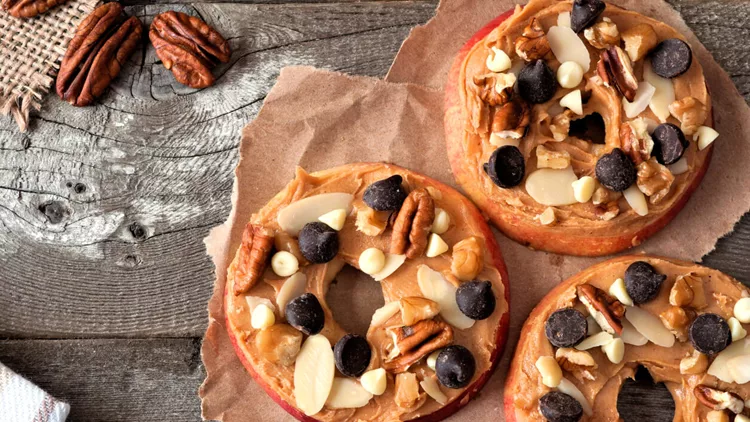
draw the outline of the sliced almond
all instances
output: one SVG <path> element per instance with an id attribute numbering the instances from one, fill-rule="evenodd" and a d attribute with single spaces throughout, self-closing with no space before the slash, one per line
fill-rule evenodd
<path id="1" fill-rule="evenodd" d="M 571 382 L 564 378 L 563 378 L 557 388 L 559 391 L 572 397 L 580 403 L 582 407 L 584 412 L 587 416 L 591 416 L 593 414 L 593 410 L 591 406 L 579 389 Z"/>
<path id="2" fill-rule="evenodd" d="M 358 408 L 366 406 L 372 398 L 373 394 L 369 392 L 355 380 L 348 378 L 336 377 L 333 381 L 332 387 L 329 395 L 325 403 L 326 407 L 332 409 L 345 409 Z"/>
<path id="3" fill-rule="evenodd" d="M 297 407 L 308 416 L 312 416 L 322 410 L 333 387 L 335 368 L 334 357 L 331 345 L 327 338 L 320 333 L 309 337 L 304 343 L 296 360 L 294 374 L 294 393 Z"/>
<path id="4" fill-rule="evenodd" d="M 474 325 L 475 321 L 463 314 L 458 307 L 456 300 L 456 286 L 448 282 L 440 273 L 433 270 L 424 264 L 418 268 L 417 277 L 418 284 L 423 295 L 427 298 L 439 304 L 441 317 L 451 325 L 459 329 L 466 329 L 470 328 Z"/>
<path id="5" fill-rule="evenodd" d="M 750 382 L 750 355 L 741 355 L 743 356 L 738 356 L 731 359 L 727 362 L 730 373 L 735 383 L 740 384 L 745 384 Z"/>
<path id="6" fill-rule="evenodd" d="M 553 53 L 559 62 L 562 63 L 569 61 L 573 61 L 579 64 L 585 73 L 589 71 L 591 63 L 590 55 L 588 49 L 581 39 L 571 28 L 562 26 L 553 26 L 548 30 L 547 37 Z"/>
<path id="7" fill-rule="evenodd" d="M 441 405 L 445 405 L 448 401 L 448 397 L 441 391 L 439 386 L 433 377 L 427 377 L 422 381 L 421 380 L 420 385 L 425 392 L 432 398 Z"/>
<path id="8" fill-rule="evenodd" d="M 609 333 L 603 331 L 586 338 L 574 347 L 578 350 L 588 350 L 596 347 L 600 347 L 605 345 L 613 341 L 614 337 Z"/>
<path id="9" fill-rule="evenodd" d="M 733 374 L 729 371 L 729 361 L 734 358 L 739 356 L 750 355 L 750 339 L 746 338 L 735 342 L 730 345 L 716 356 L 708 369 L 707 374 L 715 377 L 724 382 L 730 383 L 735 382 Z"/>
<path id="10" fill-rule="evenodd" d="M 279 308 L 281 316 L 285 314 L 285 307 L 291 300 L 305 293 L 307 284 L 307 276 L 303 273 L 299 272 L 294 274 L 286 280 L 279 290 L 279 291 L 276 297 L 276 302 Z"/>
<path id="11" fill-rule="evenodd" d="M 623 190 L 623 195 L 628 203 L 637 215 L 644 216 L 648 215 L 649 211 L 648 206 L 648 202 L 644 194 L 639 190 L 638 186 L 634 184 L 624 191 Z"/>
<path id="12" fill-rule="evenodd" d="M 635 328 L 625 317 L 621 322 L 623 326 L 622 332 L 620 336 L 626 344 L 638 346 L 642 346 L 648 344 L 648 339 L 635 329 Z"/>
<path id="13" fill-rule="evenodd" d="M 572 183 L 574 194 L 575 199 L 580 203 L 585 203 L 590 201 L 596 188 L 596 181 L 593 177 L 589 176 L 585 176 L 580 179 Z"/>
<path id="14" fill-rule="evenodd" d="M 371 327 L 379 327 L 383 326 L 386 322 L 399 312 L 400 308 L 400 304 L 399 301 L 393 301 L 387 303 L 382 307 L 376 310 L 373 314 L 371 321 Z"/>
<path id="15" fill-rule="evenodd" d="M 566 27 L 570 28 L 571 26 L 571 13 L 569 12 L 563 12 L 558 15 L 557 22 L 557 26 Z"/>
<path id="16" fill-rule="evenodd" d="M 550 356 L 540 356 L 534 364 L 542 377 L 542 383 L 546 386 L 552 388 L 556 388 L 560 383 L 562 379 L 562 371 L 556 359 Z"/>
<path id="17" fill-rule="evenodd" d="M 632 299 L 627 292 L 623 278 L 619 278 L 609 287 L 609 294 L 615 297 L 619 301 L 623 304 L 627 306 L 633 306 L 633 302 Z"/>
<path id="18" fill-rule="evenodd" d="M 500 147 L 508 145 L 512 146 L 519 147 L 521 139 L 519 138 L 514 138 L 511 136 L 505 136 L 504 137 L 505 133 L 495 133 L 493 132 L 490 136 L 489 142 L 496 147 Z"/>
<path id="19" fill-rule="evenodd" d="M 351 204 L 353 200 L 353 195 L 345 193 L 326 193 L 309 197 L 293 202 L 281 210 L 278 214 L 277 221 L 281 229 L 291 235 L 296 236 L 305 224 L 317 221 L 319 217 L 332 211 L 340 209 L 345 209 L 347 214 L 351 209 Z"/>
<path id="20" fill-rule="evenodd" d="M 689 166 L 686 158 L 682 157 L 679 161 L 671 165 L 667 166 L 671 173 L 675 176 L 685 173 L 689 171 Z"/>
<path id="21" fill-rule="evenodd" d="M 622 101 L 623 109 L 627 117 L 632 119 L 637 117 L 648 108 L 656 91 L 654 86 L 647 82 L 641 81 L 638 85 L 633 101 L 631 102 L 624 98 Z"/>
<path id="22" fill-rule="evenodd" d="M 431 232 L 439 235 L 445 233 L 449 229 L 451 220 L 450 219 L 450 215 L 444 209 L 440 208 L 435 208 L 435 216 L 431 230 Z"/>
<path id="23" fill-rule="evenodd" d="M 428 367 L 434 371 L 435 371 L 437 358 L 440 353 L 443 349 L 438 349 L 429 355 L 426 361 Z"/>
<path id="24" fill-rule="evenodd" d="M 671 79 L 664 78 L 656 74 L 652 69 L 651 63 L 648 60 L 644 62 L 643 71 L 643 80 L 654 87 L 655 91 L 652 96 L 649 105 L 650 109 L 654 113 L 661 123 L 665 123 L 670 116 L 669 105 L 675 101 L 675 92 L 674 85 Z"/>
<path id="25" fill-rule="evenodd" d="M 399 269 L 406 259 L 406 255 L 399 255 L 387 253 L 385 255 L 385 263 L 382 269 L 377 273 L 371 275 L 375 281 L 381 281 L 391 275 L 397 270 Z"/>
<path id="26" fill-rule="evenodd" d="M 363 388 L 374 395 L 382 395 L 385 391 L 387 387 L 387 374 L 384 368 L 378 368 L 364 373 L 360 379 Z"/>
<path id="27" fill-rule="evenodd" d="M 626 311 L 625 317 L 634 327 L 640 333 L 653 343 L 659 346 L 668 348 L 673 346 L 675 342 L 675 336 L 666 328 L 658 317 L 648 312 L 637 307 L 629 307 Z"/>
<path id="28" fill-rule="evenodd" d="M 553 169 L 540 169 L 535 171 L 528 176 L 525 187 L 530 196 L 537 202 L 543 205 L 550 206 L 560 206 L 569 205 L 577 203 L 572 185 L 572 183 L 578 180 L 572 168 L 570 167 L 561 170 Z"/>

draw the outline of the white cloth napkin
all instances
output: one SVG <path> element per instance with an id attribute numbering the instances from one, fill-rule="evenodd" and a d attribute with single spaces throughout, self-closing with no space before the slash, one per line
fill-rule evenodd
<path id="1" fill-rule="evenodd" d="M 0 363 L 0 422 L 65 422 L 70 409 L 69 405 L 54 398 L 38 387 Z"/>

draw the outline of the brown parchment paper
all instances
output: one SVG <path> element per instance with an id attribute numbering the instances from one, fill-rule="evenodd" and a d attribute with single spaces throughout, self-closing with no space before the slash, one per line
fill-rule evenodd
<path id="1" fill-rule="evenodd" d="M 445 150 L 442 121 L 443 101 L 442 85 L 454 56 L 464 42 L 487 22 L 514 5 L 511 1 L 461 0 L 443 0 L 435 18 L 426 25 L 415 29 L 404 44 L 387 78 L 392 81 L 423 84 L 389 83 L 370 78 L 355 77 L 303 67 L 284 69 L 255 121 L 245 127 L 240 148 L 240 162 L 236 171 L 232 211 L 227 222 L 213 230 L 205 242 L 216 268 L 217 278 L 209 309 L 210 323 L 201 349 L 207 377 L 200 390 L 204 418 L 228 421 L 293 421 L 292 417 L 270 399 L 246 372 L 235 354 L 226 331 L 222 306 L 227 267 L 239 242 L 245 222 L 293 177 L 295 165 L 314 171 L 356 161 L 386 161 L 412 169 L 454 186 Z M 632 252 L 647 252 L 696 261 L 713 248 L 717 239 L 728 232 L 743 213 L 750 208 L 750 165 L 750 151 L 744 137 L 750 128 L 750 112 L 731 81 L 687 28 L 677 13 L 661 0 L 644 5 L 636 1 L 615 2 L 667 22 L 685 34 L 705 69 L 714 100 L 716 124 L 721 136 L 716 142 L 713 162 L 703 183 L 681 214 L 664 230 Z M 568 257 L 528 250 L 495 232 L 510 272 L 511 296 L 511 329 L 504 356 L 499 368 L 475 400 L 449 420 L 501 420 L 503 382 L 521 325 L 534 305 L 557 283 L 601 259 Z"/>

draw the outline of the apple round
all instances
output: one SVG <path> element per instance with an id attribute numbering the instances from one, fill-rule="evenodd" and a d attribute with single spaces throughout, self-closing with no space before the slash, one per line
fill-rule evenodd
<path id="1" fill-rule="evenodd" d="M 580 421 L 622 421 L 617 411 L 617 400 L 624 380 L 634 377 L 639 365 L 648 370 L 654 379 L 665 383 L 675 402 L 675 420 L 705 420 L 708 413 L 719 407 L 729 416 L 742 412 L 746 400 L 750 399 L 750 341 L 745 336 L 747 327 L 736 319 L 735 303 L 750 295 L 750 289 L 728 275 L 697 264 L 667 258 L 640 255 L 620 257 L 594 265 L 560 284 L 541 300 L 524 323 L 505 384 L 504 403 L 506 421 L 514 422 L 545 420 L 544 415 L 578 415 Z M 658 284 L 656 295 L 642 302 L 630 300 L 630 295 L 653 282 Z M 560 318 L 565 315 L 583 314 L 594 326 L 584 324 L 580 318 Z M 561 338 L 575 338 L 572 344 L 554 345 Z M 577 334 L 582 328 L 588 332 L 582 340 Z M 624 293 L 620 287 L 624 278 L 627 282 Z M 729 333 L 726 325 L 734 326 L 733 333 Z"/>
<path id="2" fill-rule="evenodd" d="M 636 246 L 668 224 L 681 210 L 706 173 L 718 133 L 714 130 L 711 99 L 701 66 L 680 33 L 662 22 L 599 0 L 532 0 L 495 20 L 466 42 L 454 62 L 447 81 L 445 131 L 449 158 L 456 181 L 504 234 L 524 245 L 556 253 L 584 256 L 608 255 Z M 496 66 L 496 57 L 509 58 L 511 66 Z"/>
<path id="3" fill-rule="evenodd" d="M 228 271 L 225 301 L 228 331 L 242 364 L 270 397 L 301 421 L 366 420 L 371 421 L 414 420 L 438 421 L 459 410 L 482 388 L 499 361 L 506 339 L 509 317 L 508 274 L 498 247 L 478 208 L 452 188 L 424 176 L 393 165 L 358 163 L 309 174 L 299 168 L 294 179 L 250 219 Z M 375 311 L 367 333 L 347 333 L 337 321 L 348 315 L 333 314 L 326 300 L 327 288 L 346 264 L 367 274 L 381 285 L 385 306 Z M 290 275 L 271 264 L 271 258 L 283 252 L 286 260 L 298 262 L 297 272 Z M 469 295 L 461 288 L 461 308 L 456 297 L 464 282 L 482 287 L 480 294 Z M 429 357 L 454 348 L 461 354 L 443 353 L 443 364 L 428 365 Z"/>

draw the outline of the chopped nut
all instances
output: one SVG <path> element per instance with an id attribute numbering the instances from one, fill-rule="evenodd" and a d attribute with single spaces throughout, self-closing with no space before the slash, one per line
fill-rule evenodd
<path id="1" fill-rule="evenodd" d="M 499 106 L 508 102 L 512 95 L 513 89 L 513 85 L 507 86 L 512 74 L 493 74 L 477 75 L 473 77 L 473 82 L 476 87 L 479 98 L 485 103 L 490 106 Z M 500 90 L 496 89 L 500 86 Z"/>
<path id="2" fill-rule="evenodd" d="M 695 316 L 695 312 L 691 310 L 686 310 L 680 307 L 673 306 L 668 309 L 659 315 L 665 327 L 671 331 L 679 341 L 687 341 L 688 337 L 687 331 L 690 324 Z"/>
<path id="3" fill-rule="evenodd" d="M 257 224 L 248 223 L 243 233 L 242 242 L 237 253 L 238 258 L 234 279 L 234 294 L 237 295 L 247 292 L 260 280 L 267 264 L 268 258 L 273 247 L 274 241 L 274 231 Z"/>
<path id="4" fill-rule="evenodd" d="M 708 367 L 708 360 L 707 356 L 695 350 L 693 350 L 692 354 L 683 358 L 680 362 L 680 373 L 687 375 L 695 375 L 704 373 Z"/>
<path id="5" fill-rule="evenodd" d="M 432 352 L 451 343 L 453 339 L 453 331 L 450 325 L 443 322 L 430 319 L 421 321 L 411 326 L 405 326 L 389 328 L 387 331 L 393 338 L 393 353 L 396 357 L 385 362 L 383 366 L 387 371 L 395 373 L 401 373 L 407 371 L 410 366 L 427 356 Z"/>
<path id="6" fill-rule="evenodd" d="M 709 412 L 708 412 L 706 416 L 706 422 L 730 422 L 730 420 L 728 414 L 724 411 L 720 411 L 714 410 Z"/>
<path id="7" fill-rule="evenodd" d="M 615 201 L 620 198 L 621 194 L 617 192 L 612 191 L 603 186 L 599 185 L 594 192 L 591 199 L 594 205 L 598 205 L 605 204 L 610 202 Z"/>
<path id="8" fill-rule="evenodd" d="M 706 126 L 701 126 L 696 132 L 693 137 L 693 140 L 697 142 L 699 150 L 702 151 L 713 143 L 720 135 L 716 130 L 710 127 Z"/>
<path id="9" fill-rule="evenodd" d="M 744 403 L 742 399 L 734 393 L 726 392 L 703 385 L 699 385 L 694 388 L 694 394 L 698 401 L 713 410 L 729 410 L 736 414 L 741 413 L 744 408 Z"/>
<path id="10" fill-rule="evenodd" d="M 566 151 L 556 151 L 548 149 L 542 145 L 540 145 L 536 149 L 537 167 L 540 168 L 564 169 L 570 166 L 571 160 L 570 154 Z"/>
<path id="11" fill-rule="evenodd" d="M 559 384 L 563 376 L 561 368 L 555 359 L 550 356 L 542 356 L 537 359 L 535 365 L 536 367 L 542 377 L 542 383 L 549 388 L 556 388 Z"/>
<path id="12" fill-rule="evenodd" d="M 597 206 L 594 212 L 601 220 L 605 221 L 609 221 L 613 219 L 619 215 L 620 209 L 616 200 L 611 202 L 605 203 Z M 595 194 L 596 197 L 596 191 Z"/>
<path id="13" fill-rule="evenodd" d="M 553 207 L 547 207 L 543 212 L 536 217 L 542 225 L 547 226 L 554 225 L 557 221 L 555 213 Z"/>
<path id="14" fill-rule="evenodd" d="M 622 149 L 634 162 L 636 166 L 645 161 L 649 160 L 654 147 L 654 143 L 648 131 L 648 125 L 643 118 L 639 118 L 632 121 L 622 123 L 619 134 Z"/>
<path id="15" fill-rule="evenodd" d="M 303 336 L 301 332 L 286 324 L 275 324 L 258 332 L 255 340 L 255 344 L 261 355 L 265 359 L 274 364 L 278 363 L 284 366 L 289 366 L 294 364 L 296 357 L 300 350 Z"/>
<path id="16" fill-rule="evenodd" d="M 435 216 L 435 209 L 433 199 L 425 189 L 416 189 L 409 194 L 403 204 L 394 222 L 390 250 L 391 254 L 404 255 L 405 253 L 408 258 L 413 259 L 422 255 L 427 247 L 428 236 L 429 236 Z"/>
<path id="17" fill-rule="evenodd" d="M 549 53 L 551 49 L 549 42 L 539 21 L 535 18 L 531 18 L 530 22 L 521 35 L 515 42 L 515 50 L 519 57 L 528 62 L 540 59 Z"/>
<path id="18" fill-rule="evenodd" d="M 555 354 L 555 357 L 559 365 L 566 371 L 572 374 L 580 380 L 593 380 L 596 378 L 591 371 L 597 370 L 598 366 L 594 359 L 588 351 L 583 351 L 572 348 L 558 348 Z"/>
<path id="19" fill-rule="evenodd" d="M 400 299 L 399 303 L 401 312 L 401 317 L 405 326 L 410 326 L 424 320 L 431 319 L 439 313 L 440 308 L 437 303 L 429 299 L 421 297 L 407 297 Z"/>
<path id="20" fill-rule="evenodd" d="M 453 246 L 451 269 L 452 274 L 456 276 L 459 280 L 468 281 L 475 279 L 484 267 L 484 257 L 481 246 L 477 238 L 472 236 L 457 243 Z"/>
<path id="21" fill-rule="evenodd" d="M 388 213 L 376 211 L 369 207 L 361 201 L 355 201 L 354 206 L 356 210 L 356 218 L 355 223 L 357 230 L 368 236 L 377 237 L 384 232 L 388 224 Z"/>
<path id="22" fill-rule="evenodd" d="M 492 127 L 492 133 L 498 137 L 505 138 L 519 139 L 523 137 L 530 122 L 530 108 L 522 99 L 515 97 L 513 100 L 504 104 L 497 109 L 493 118 Z"/>
<path id="23" fill-rule="evenodd" d="M 620 43 L 620 34 L 616 24 L 609 19 L 605 18 L 606 19 L 588 28 L 584 32 L 584 36 L 594 48 L 601 49 L 607 49 Z"/>
<path id="24" fill-rule="evenodd" d="M 630 59 L 635 62 L 646 56 L 652 49 L 656 47 L 658 40 L 657 34 L 651 25 L 643 23 L 641 23 L 624 31 L 621 36 Z"/>
<path id="25" fill-rule="evenodd" d="M 630 58 L 626 54 L 619 46 L 614 46 L 602 52 L 602 57 L 606 71 L 609 76 L 610 81 L 612 81 L 621 94 L 630 102 L 634 102 L 638 86 L 638 82 L 635 76 Z"/>
<path id="26" fill-rule="evenodd" d="M 403 408 L 412 408 L 421 400 L 425 398 L 424 394 L 419 395 L 419 385 L 416 374 L 407 372 L 397 374 L 395 382 L 395 389 L 396 391 L 394 400 L 398 407 Z"/>
<path id="27" fill-rule="evenodd" d="M 697 310 L 701 310 L 708 306 L 705 295 L 704 282 L 702 278 L 694 273 L 690 273 L 690 274 L 678 276 L 676 280 L 676 284 L 682 281 L 685 282 L 692 292 L 693 296 L 689 306 Z"/>
<path id="28" fill-rule="evenodd" d="M 680 276 L 676 279 L 675 283 L 670 291 L 669 302 L 672 306 L 677 306 L 679 307 L 688 306 L 692 303 L 694 295 L 693 291 L 688 283 L 685 279 L 685 276 Z"/>
<path id="29" fill-rule="evenodd" d="M 566 109 L 566 111 L 554 117 L 550 125 L 550 129 L 552 133 L 553 137 L 555 141 L 560 142 L 564 141 L 568 136 L 570 128 L 570 119 L 572 111 Z"/>
<path id="30" fill-rule="evenodd" d="M 589 284 L 585 284 L 577 287 L 577 294 L 579 299 L 586 307 L 591 315 L 603 330 L 611 334 L 617 333 L 618 335 L 622 333 L 622 325 L 621 321 L 625 313 L 625 308 L 623 304 L 609 295 L 604 291 Z"/>
<path id="31" fill-rule="evenodd" d="M 664 165 L 659 164 L 655 157 L 651 157 L 648 161 L 643 161 L 637 167 L 637 185 L 639 190 L 649 197 L 650 204 L 657 204 L 668 195 L 675 177 Z"/>
<path id="32" fill-rule="evenodd" d="M 676 101 L 669 105 L 669 110 L 672 115 L 681 122 L 681 128 L 686 136 L 690 136 L 696 133 L 706 120 L 708 115 L 707 107 L 702 103 L 693 97 L 687 97 Z"/>
<path id="33" fill-rule="evenodd" d="M 431 197 L 435 200 L 442 200 L 443 196 L 442 192 L 438 189 L 432 186 L 427 186 L 425 189 L 427 190 Z"/>

